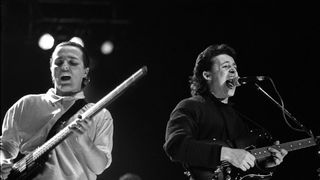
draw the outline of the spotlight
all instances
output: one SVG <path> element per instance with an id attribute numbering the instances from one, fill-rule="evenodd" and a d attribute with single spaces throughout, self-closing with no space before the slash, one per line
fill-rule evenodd
<path id="1" fill-rule="evenodd" d="M 72 42 L 74 42 L 79 44 L 83 46 L 84 48 L 84 43 L 82 39 L 79 37 L 74 37 L 69 40 Z"/>
<path id="2" fill-rule="evenodd" d="M 102 54 L 106 54 L 104 55 L 110 54 L 113 50 L 114 46 L 112 42 L 110 41 L 105 41 L 101 46 L 101 50 Z"/>
<path id="3" fill-rule="evenodd" d="M 52 48 L 54 44 L 54 40 L 53 36 L 48 33 L 44 33 L 46 34 L 43 34 L 40 38 L 38 42 L 39 47 L 44 50 L 47 50 Z"/>

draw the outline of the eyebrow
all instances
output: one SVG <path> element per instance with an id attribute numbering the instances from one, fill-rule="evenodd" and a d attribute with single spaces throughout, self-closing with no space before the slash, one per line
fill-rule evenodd
<path id="1" fill-rule="evenodd" d="M 229 64 L 236 65 L 236 63 L 234 62 L 229 61 L 225 61 L 220 65 Z"/>
<path id="2" fill-rule="evenodd" d="M 55 59 L 63 59 L 61 58 L 66 57 L 70 59 L 82 60 L 76 56 L 72 56 L 68 55 L 69 56 L 59 56 Z"/>

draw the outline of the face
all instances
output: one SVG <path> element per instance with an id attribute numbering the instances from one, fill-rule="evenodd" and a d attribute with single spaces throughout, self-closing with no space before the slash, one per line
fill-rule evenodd
<path id="1" fill-rule="evenodd" d="M 50 68 L 55 90 L 57 94 L 62 96 L 71 95 L 80 91 L 81 89 L 82 81 L 87 75 L 90 69 L 84 67 L 82 52 L 79 48 L 71 46 L 63 46 L 56 48 L 52 55 L 52 60 Z"/>
<path id="2" fill-rule="evenodd" d="M 227 101 L 228 97 L 230 97 L 234 95 L 236 87 L 234 86 L 227 85 L 226 81 L 233 78 L 238 77 L 237 67 L 235 62 L 233 58 L 231 56 L 224 54 L 222 54 L 217 56 L 212 59 L 213 63 L 212 64 L 211 70 L 203 73 L 204 78 L 207 80 L 210 90 L 217 98 L 222 99 L 226 99 Z"/>

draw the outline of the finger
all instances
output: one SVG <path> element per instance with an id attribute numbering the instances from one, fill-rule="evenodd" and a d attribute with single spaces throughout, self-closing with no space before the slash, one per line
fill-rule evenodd
<path id="1" fill-rule="evenodd" d="M 77 128 L 78 132 L 81 134 L 85 132 L 85 130 L 83 126 L 82 125 L 78 125 Z"/>
<path id="2" fill-rule="evenodd" d="M 91 125 L 92 123 L 92 120 L 90 119 L 84 119 L 82 124 L 86 127 L 87 130 Z"/>
<path id="3" fill-rule="evenodd" d="M 87 129 L 89 128 L 89 123 L 88 122 L 84 120 L 85 121 L 80 122 L 79 124 L 82 128 L 86 130 Z"/>
<path id="4" fill-rule="evenodd" d="M 272 147 L 270 147 L 269 146 L 268 151 L 272 153 L 271 154 L 281 153 L 280 152 L 280 151 Z"/>
<path id="5" fill-rule="evenodd" d="M 81 127 L 76 124 L 72 124 L 74 125 L 70 126 L 70 129 L 75 133 L 80 134 L 82 132 Z"/>
<path id="6" fill-rule="evenodd" d="M 247 170 L 251 168 L 250 167 L 247 163 L 245 166 L 244 164 L 245 170 L 246 172 Z"/>
<path id="7" fill-rule="evenodd" d="M 248 160 L 248 165 L 249 163 L 250 167 L 254 167 L 255 163 L 254 161 L 250 160 Z"/>
<path id="8" fill-rule="evenodd" d="M 287 155 L 288 153 L 288 151 L 284 149 L 281 149 L 280 152 L 283 157 Z"/>
<path id="9" fill-rule="evenodd" d="M 246 171 L 247 169 L 243 166 L 242 165 L 239 167 L 242 171 Z"/>
<path id="10" fill-rule="evenodd" d="M 278 158 L 274 157 L 274 163 L 275 161 L 276 165 L 278 165 L 283 161 Z"/>
<path id="11" fill-rule="evenodd" d="M 253 161 L 253 163 L 256 159 L 254 155 L 250 154 L 249 153 L 248 159 L 249 157 L 250 161 Z"/>

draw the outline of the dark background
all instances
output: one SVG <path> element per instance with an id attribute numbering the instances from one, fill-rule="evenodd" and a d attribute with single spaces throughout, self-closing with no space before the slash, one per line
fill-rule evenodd
<path id="1" fill-rule="evenodd" d="M 108 107 L 114 117 L 114 143 L 112 164 L 98 179 L 117 180 L 123 173 L 130 172 L 140 175 L 143 180 L 178 179 L 186 179 L 179 164 L 172 163 L 162 149 L 164 139 L 166 123 L 173 108 L 182 99 L 190 96 L 188 78 L 192 73 L 193 65 L 198 54 L 211 44 L 226 43 L 235 48 L 239 57 L 237 61 L 240 76 L 268 75 L 272 78 L 285 103 L 286 109 L 303 124 L 313 131 L 314 135 L 319 135 L 318 99 L 319 89 L 319 38 L 320 26 L 317 6 L 307 1 L 300 1 L 296 3 L 280 4 L 275 1 L 246 1 L 236 2 L 219 0 L 151 1 L 127 1 L 41 0 L 1 0 L 1 120 L 10 106 L 23 95 L 46 92 L 48 88 L 52 87 L 49 68 L 50 50 L 46 51 L 40 49 L 37 44 L 41 33 L 48 31 L 59 37 L 59 41 L 70 39 L 74 34 L 82 37 L 93 59 L 90 85 L 85 91 L 90 101 L 96 102 L 144 65 L 148 66 L 148 74 L 130 88 Z M 237 89 L 236 96 L 232 99 L 244 113 L 269 130 L 275 138 L 283 142 L 307 138 L 307 134 L 290 129 L 285 122 L 280 110 L 264 95 L 251 86 L 243 86 Z M 273 179 L 318 179 L 316 169 L 320 167 L 316 147 L 291 152 L 276 172 Z M 101 55 L 100 44 L 106 39 L 112 39 L 116 46 L 111 55 Z M 261 87 L 279 102 L 279 100 L 269 80 L 260 83 Z"/>

